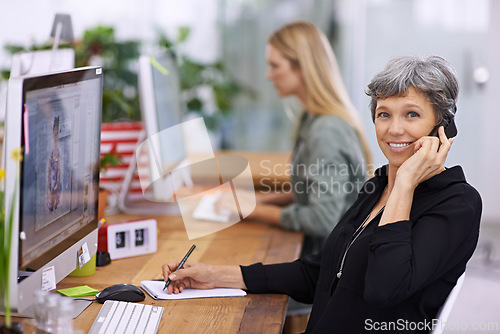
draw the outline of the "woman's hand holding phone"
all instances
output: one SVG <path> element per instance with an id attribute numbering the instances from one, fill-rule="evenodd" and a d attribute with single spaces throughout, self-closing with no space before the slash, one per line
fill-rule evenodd
<path id="1" fill-rule="evenodd" d="M 454 139 L 453 138 L 449 139 L 446 135 L 443 126 L 439 126 L 438 133 L 439 138 L 431 136 L 425 136 L 416 141 L 414 148 L 415 154 L 406 160 L 399 168 L 397 173 L 396 182 L 403 182 L 407 185 L 411 185 L 413 189 L 420 183 L 428 179 L 444 170 L 444 165 L 445 161 Z"/>

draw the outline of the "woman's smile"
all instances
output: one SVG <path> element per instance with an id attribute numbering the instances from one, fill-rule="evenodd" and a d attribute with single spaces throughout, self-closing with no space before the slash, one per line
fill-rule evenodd
<path id="1" fill-rule="evenodd" d="M 391 152 L 398 153 L 403 151 L 409 148 L 414 142 L 388 142 L 388 145 Z"/>

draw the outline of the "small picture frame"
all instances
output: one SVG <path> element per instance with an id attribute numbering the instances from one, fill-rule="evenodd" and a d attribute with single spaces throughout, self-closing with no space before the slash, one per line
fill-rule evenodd
<path id="1" fill-rule="evenodd" d="M 155 219 L 148 219 L 144 220 L 111 224 L 107 225 L 107 245 L 108 251 L 112 260 L 117 259 L 155 253 L 157 250 L 157 223 Z"/>

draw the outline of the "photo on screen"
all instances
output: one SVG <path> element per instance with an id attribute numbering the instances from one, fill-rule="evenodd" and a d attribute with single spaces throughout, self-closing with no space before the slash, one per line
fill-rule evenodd
<path id="1" fill-rule="evenodd" d="M 89 80 L 76 85 L 63 85 L 57 91 L 44 89 L 28 91 L 25 101 L 24 139 L 27 149 L 24 155 L 22 178 L 24 189 L 22 193 L 22 228 L 26 238 L 22 242 L 20 267 L 38 267 L 33 262 L 43 251 L 50 249 L 73 234 L 95 218 L 95 206 L 87 204 L 97 202 L 98 190 L 93 182 L 94 174 L 98 168 L 98 155 L 91 150 L 88 140 L 99 142 L 99 135 L 94 129 L 100 120 L 92 111 L 98 107 L 93 104 L 92 94 L 95 94 L 98 81 Z"/>

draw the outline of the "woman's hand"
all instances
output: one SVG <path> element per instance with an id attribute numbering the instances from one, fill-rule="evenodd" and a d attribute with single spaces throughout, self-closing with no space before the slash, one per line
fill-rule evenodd
<path id="1" fill-rule="evenodd" d="M 253 192 L 238 190 L 238 203 L 243 215 L 247 214 L 244 218 L 258 221 L 272 225 L 280 226 L 281 222 L 281 213 L 282 207 L 277 205 L 261 203 L 255 196 Z M 221 214 L 229 212 L 234 217 L 240 217 L 240 216 L 235 203 L 231 192 L 227 192 L 222 195 L 214 205 L 215 211 Z"/>
<path id="2" fill-rule="evenodd" d="M 444 128 L 440 127 L 438 132 L 439 138 L 431 136 L 426 136 L 419 139 L 415 145 L 415 153 L 402 164 L 397 171 L 395 183 L 386 202 L 385 209 L 379 222 L 379 227 L 387 224 L 409 219 L 413 200 L 414 189 L 422 182 L 443 171 L 446 158 L 451 146 L 453 139 L 448 140 L 444 132 Z"/>
<path id="3" fill-rule="evenodd" d="M 214 208 L 217 213 L 225 215 L 226 214 L 230 214 L 234 217 L 239 217 L 239 214 L 238 209 L 235 202 L 234 196 L 232 191 L 223 191 L 219 199 L 215 202 L 214 207 Z"/>
<path id="4" fill-rule="evenodd" d="M 234 196 L 232 191 L 224 191 L 221 196 L 214 205 L 215 211 L 221 214 L 229 213 L 234 217 L 240 217 L 237 206 L 236 205 Z M 237 191 L 238 200 L 238 204 L 243 212 L 247 213 L 250 212 L 249 217 L 251 217 L 251 212 L 254 211 L 255 207 L 258 202 L 255 192 L 239 189 Z"/>
<path id="5" fill-rule="evenodd" d="M 195 262 L 186 261 L 182 269 L 175 271 L 180 262 L 180 261 L 166 263 L 162 266 L 163 274 L 166 280 L 170 277 L 171 282 L 167 289 L 168 294 L 174 293 L 177 294 L 186 288 L 205 289 L 210 289 L 215 287 L 215 281 L 213 273 L 213 266 Z"/>
<path id="6" fill-rule="evenodd" d="M 448 139 L 445 134 L 444 129 L 442 126 L 438 129 L 439 138 L 432 136 L 425 136 L 416 141 L 414 149 L 415 153 L 402 164 L 397 173 L 396 182 L 403 182 L 403 184 L 410 185 L 414 188 L 420 183 L 438 174 L 444 170 L 444 164 L 449 151 L 453 142 L 453 139 Z"/>
<path id="7" fill-rule="evenodd" d="M 186 261 L 182 269 L 175 271 L 181 260 L 173 262 L 165 263 L 162 268 L 165 279 L 170 278 L 171 282 L 167 289 L 167 293 L 179 293 L 186 288 L 201 289 L 210 289 L 220 287 L 246 289 L 240 267 L 236 265 L 211 265 L 195 262 Z"/>
<path id="8" fill-rule="evenodd" d="M 257 204 L 270 204 L 283 207 L 292 204 L 294 201 L 294 192 L 291 190 L 287 191 L 277 192 L 268 191 L 261 193 L 257 191 L 256 196 Z"/>

